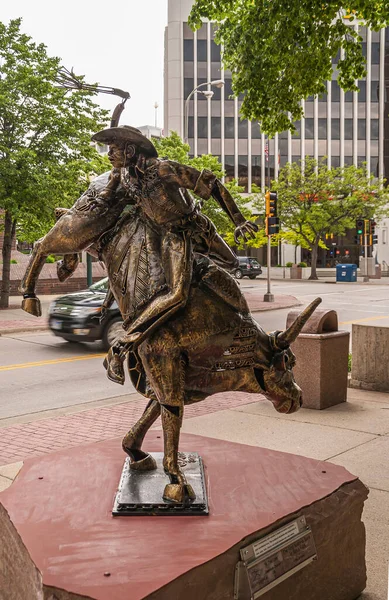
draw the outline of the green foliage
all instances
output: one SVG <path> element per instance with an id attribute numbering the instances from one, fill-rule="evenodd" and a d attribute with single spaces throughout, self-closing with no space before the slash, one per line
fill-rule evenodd
<path id="1" fill-rule="evenodd" d="M 281 236 L 312 251 L 312 268 L 314 273 L 316 266 L 317 247 L 325 247 L 325 235 L 331 233 L 335 235 L 344 235 L 347 229 L 355 227 L 355 221 L 358 217 L 369 218 L 382 216 L 388 213 L 387 205 L 389 198 L 388 190 L 383 185 L 384 181 L 375 179 L 367 173 L 365 167 L 350 166 L 328 170 L 324 162 L 318 164 L 314 159 L 306 157 L 303 168 L 300 163 L 289 163 L 281 169 L 278 181 L 272 183 L 272 188 L 278 192 L 278 206 L 283 229 Z"/>
<path id="2" fill-rule="evenodd" d="M 291 267 L 293 266 L 293 263 L 291 262 L 287 262 L 285 266 L 290 268 Z"/>
<path id="3" fill-rule="evenodd" d="M 176 161 L 182 164 L 189 165 L 199 170 L 206 169 L 211 171 L 220 179 L 224 174 L 219 160 L 214 155 L 203 155 L 192 158 L 189 157 L 190 146 L 184 143 L 180 137 L 176 132 L 171 132 L 170 136 L 153 141 L 160 157 Z M 205 202 L 199 198 L 198 200 L 202 206 L 202 212 L 208 216 L 214 223 L 220 234 L 224 236 L 227 242 L 231 245 L 235 245 L 233 233 L 235 228 L 230 219 L 215 200 L 211 198 Z M 239 186 L 235 180 L 226 184 L 227 187 L 243 215 L 248 219 L 253 220 L 248 204 L 254 200 L 256 196 L 250 196 L 244 199 L 241 195 L 243 188 Z M 257 247 L 254 240 L 250 240 L 249 245 Z M 261 238 L 259 234 L 257 234 L 258 244 Z M 239 248 L 243 248 L 242 244 Z"/>
<path id="4" fill-rule="evenodd" d="M 88 182 L 91 174 L 106 170 L 106 160 L 100 157 L 90 142 L 90 136 L 104 125 L 108 113 L 100 109 L 92 100 L 93 93 L 86 91 L 71 92 L 58 87 L 56 83 L 60 60 L 48 56 L 44 45 L 35 43 L 20 31 L 21 19 L 15 19 L 7 25 L 0 22 L 0 209 L 4 209 L 17 224 L 18 239 L 31 242 L 44 233 L 54 222 L 54 208 L 59 205 L 70 206 Z"/>
<path id="5" fill-rule="evenodd" d="M 292 2 L 280 0 L 195 0 L 188 21 L 193 28 L 200 28 L 202 19 L 208 19 L 219 24 L 215 42 L 223 44 L 223 68 L 231 69 L 234 95 L 244 94 L 244 101 L 240 112 L 246 118 L 259 121 L 263 131 L 273 136 L 275 132 L 293 128 L 293 121 L 299 120 L 302 115 L 300 101 L 311 95 L 326 93 L 325 81 L 332 78 L 332 60 L 340 50 L 344 49 L 344 58 L 338 62 L 338 83 L 344 90 L 356 90 L 355 81 L 365 76 L 365 61 L 362 51 L 362 38 L 349 24 L 359 21 L 377 31 L 389 23 L 389 3 L 385 0 L 333 0 L 325 2 L 321 0 L 303 0 Z M 343 19 L 344 14 L 351 15 L 349 19 Z"/>
<path id="6" fill-rule="evenodd" d="M 348 372 L 351 372 L 352 366 L 352 355 L 350 352 L 348 355 Z"/>
<path id="7" fill-rule="evenodd" d="M 55 263 L 56 261 L 55 257 L 52 255 L 50 255 L 46 257 L 46 263 Z"/>
<path id="8" fill-rule="evenodd" d="M 307 263 L 306 263 L 302 261 L 303 262 L 298 263 L 298 267 L 305 268 L 307 267 Z"/>
<path id="9" fill-rule="evenodd" d="M 11 259 L 10 263 L 13 264 L 18 264 L 18 261 L 15 259 Z"/>

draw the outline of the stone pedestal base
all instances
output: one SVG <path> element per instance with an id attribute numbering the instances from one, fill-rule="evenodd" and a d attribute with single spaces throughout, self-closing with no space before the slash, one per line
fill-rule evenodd
<path id="1" fill-rule="evenodd" d="M 14 484 L 0 496 L 13 524 L 12 533 L 5 513 L 0 513 L 0 536 L 3 548 L 8 548 L 10 535 L 15 541 L 12 554 L 3 551 L 0 563 L 1 600 L 34 600 L 43 597 L 38 593 L 14 593 L 11 566 L 18 570 L 19 584 L 27 577 L 37 585 L 39 580 L 32 564 L 25 570 L 26 550 L 42 575 L 44 600 L 80 600 L 86 598 L 96 600 L 233 600 L 236 566 L 241 559 L 240 550 L 303 515 L 312 532 L 318 558 L 261 596 L 265 600 L 355 600 L 365 587 L 365 531 L 361 515 L 367 491 L 364 485 L 342 467 L 294 455 L 190 435 L 182 435 L 181 451 L 199 450 L 203 458 L 209 501 L 209 516 L 177 517 L 112 517 L 111 508 L 123 463 L 119 439 L 78 447 L 27 461 Z M 162 451 L 161 432 L 153 431 L 146 437 L 145 450 Z"/>

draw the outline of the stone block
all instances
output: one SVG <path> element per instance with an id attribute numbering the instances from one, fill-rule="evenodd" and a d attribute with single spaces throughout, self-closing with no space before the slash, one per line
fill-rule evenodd
<path id="1" fill-rule="evenodd" d="M 303 396 L 303 408 L 322 409 L 347 401 L 348 370 L 349 332 L 340 331 L 320 334 L 307 334 L 301 333 L 291 347 L 296 357 L 297 363 L 293 370 L 296 382 L 302 388 Z"/>
<path id="2" fill-rule="evenodd" d="M 389 371 L 388 367 L 389 353 L 389 327 L 352 324 L 352 365 L 350 386 L 357 388 L 374 391 L 389 392 Z"/>
<path id="3" fill-rule="evenodd" d="M 366 586 L 365 549 L 365 529 L 360 517 L 368 491 L 361 482 L 342 467 L 290 454 L 184 434 L 180 445 L 183 452 L 200 451 L 205 464 L 210 516 L 112 517 L 111 509 L 124 459 L 118 439 L 74 448 L 26 461 L 17 479 L 1 497 L 16 529 L 42 576 L 45 599 L 76 600 L 83 598 L 98 600 L 182 600 L 234 600 L 234 577 L 241 549 L 299 517 L 304 516 L 314 538 L 318 558 L 262 595 L 263 600 L 355 600 Z M 161 432 L 150 431 L 144 446 L 150 451 L 162 451 Z M 4 600 L 36 600 L 30 592 L 12 596 L 6 581 Z M 18 563 L 19 578 L 24 581 L 23 564 Z"/>
<path id="4" fill-rule="evenodd" d="M 20 536 L 12 522 L 4 506 L 0 502 L 0 596 L 1 600 L 43 600 L 43 591 L 41 574 L 33 562 Z"/>

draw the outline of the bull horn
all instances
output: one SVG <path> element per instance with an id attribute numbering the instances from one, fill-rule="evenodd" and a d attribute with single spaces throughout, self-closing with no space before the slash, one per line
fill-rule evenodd
<path id="1" fill-rule="evenodd" d="M 290 344 L 294 342 L 298 336 L 305 324 L 312 315 L 315 310 L 322 301 L 322 298 L 317 298 L 307 306 L 298 316 L 288 329 L 278 334 L 277 339 L 277 344 Z"/>

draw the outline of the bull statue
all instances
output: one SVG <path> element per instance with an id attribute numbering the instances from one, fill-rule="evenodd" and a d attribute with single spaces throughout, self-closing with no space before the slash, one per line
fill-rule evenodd
<path id="1" fill-rule="evenodd" d="M 213 193 L 227 209 L 241 233 L 253 231 L 228 198 L 225 188 L 209 173 L 194 173 L 179 165 L 143 155 L 126 143 L 124 154 L 111 144 L 114 170 L 99 177 L 70 210 L 57 211 L 57 224 L 36 245 L 21 288 L 24 297 L 23 308 L 32 314 L 40 314 L 39 300 L 35 294 L 36 282 L 47 253 L 65 254 L 59 266 L 59 277 L 64 280 L 76 267 L 76 253 L 85 249 L 99 256 L 106 266 L 112 295 L 116 300 L 124 320 L 123 336 L 109 353 L 105 362 L 110 379 L 123 384 L 125 363 L 135 388 L 149 400 L 142 416 L 123 438 L 122 447 L 131 459 L 130 469 L 141 471 L 153 470 L 157 467 L 154 458 L 142 448 L 145 434 L 161 415 L 164 440 L 164 468 L 169 480 L 162 495 L 165 501 L 183 504 L 193 502 L 195 495 L 179 465 L 178 456 L 180 430 L 185 406 L 224 391 L 239 391 L 265 395 L 279 412 L 291 414 L 300 408 L 303 394 L 293 378 L 294 355 L 289 347 L 322 300 L 315 299 L 286 331 L 267 334 L 254 320 L 237 283 L 220 265 L 231 266 L 234 261 L 233 254 L 216 233 L 211 222 L 200 213 L 183 187 L 183 181 L 205 197 Z M 163 223 L 161 192 L 166 192 L 165 202 L 169 203 L 171 217 Z M 112 129 L 99 140 L 109 142 Z M 155 202 L 148 202 L 155 193 Z"/>

